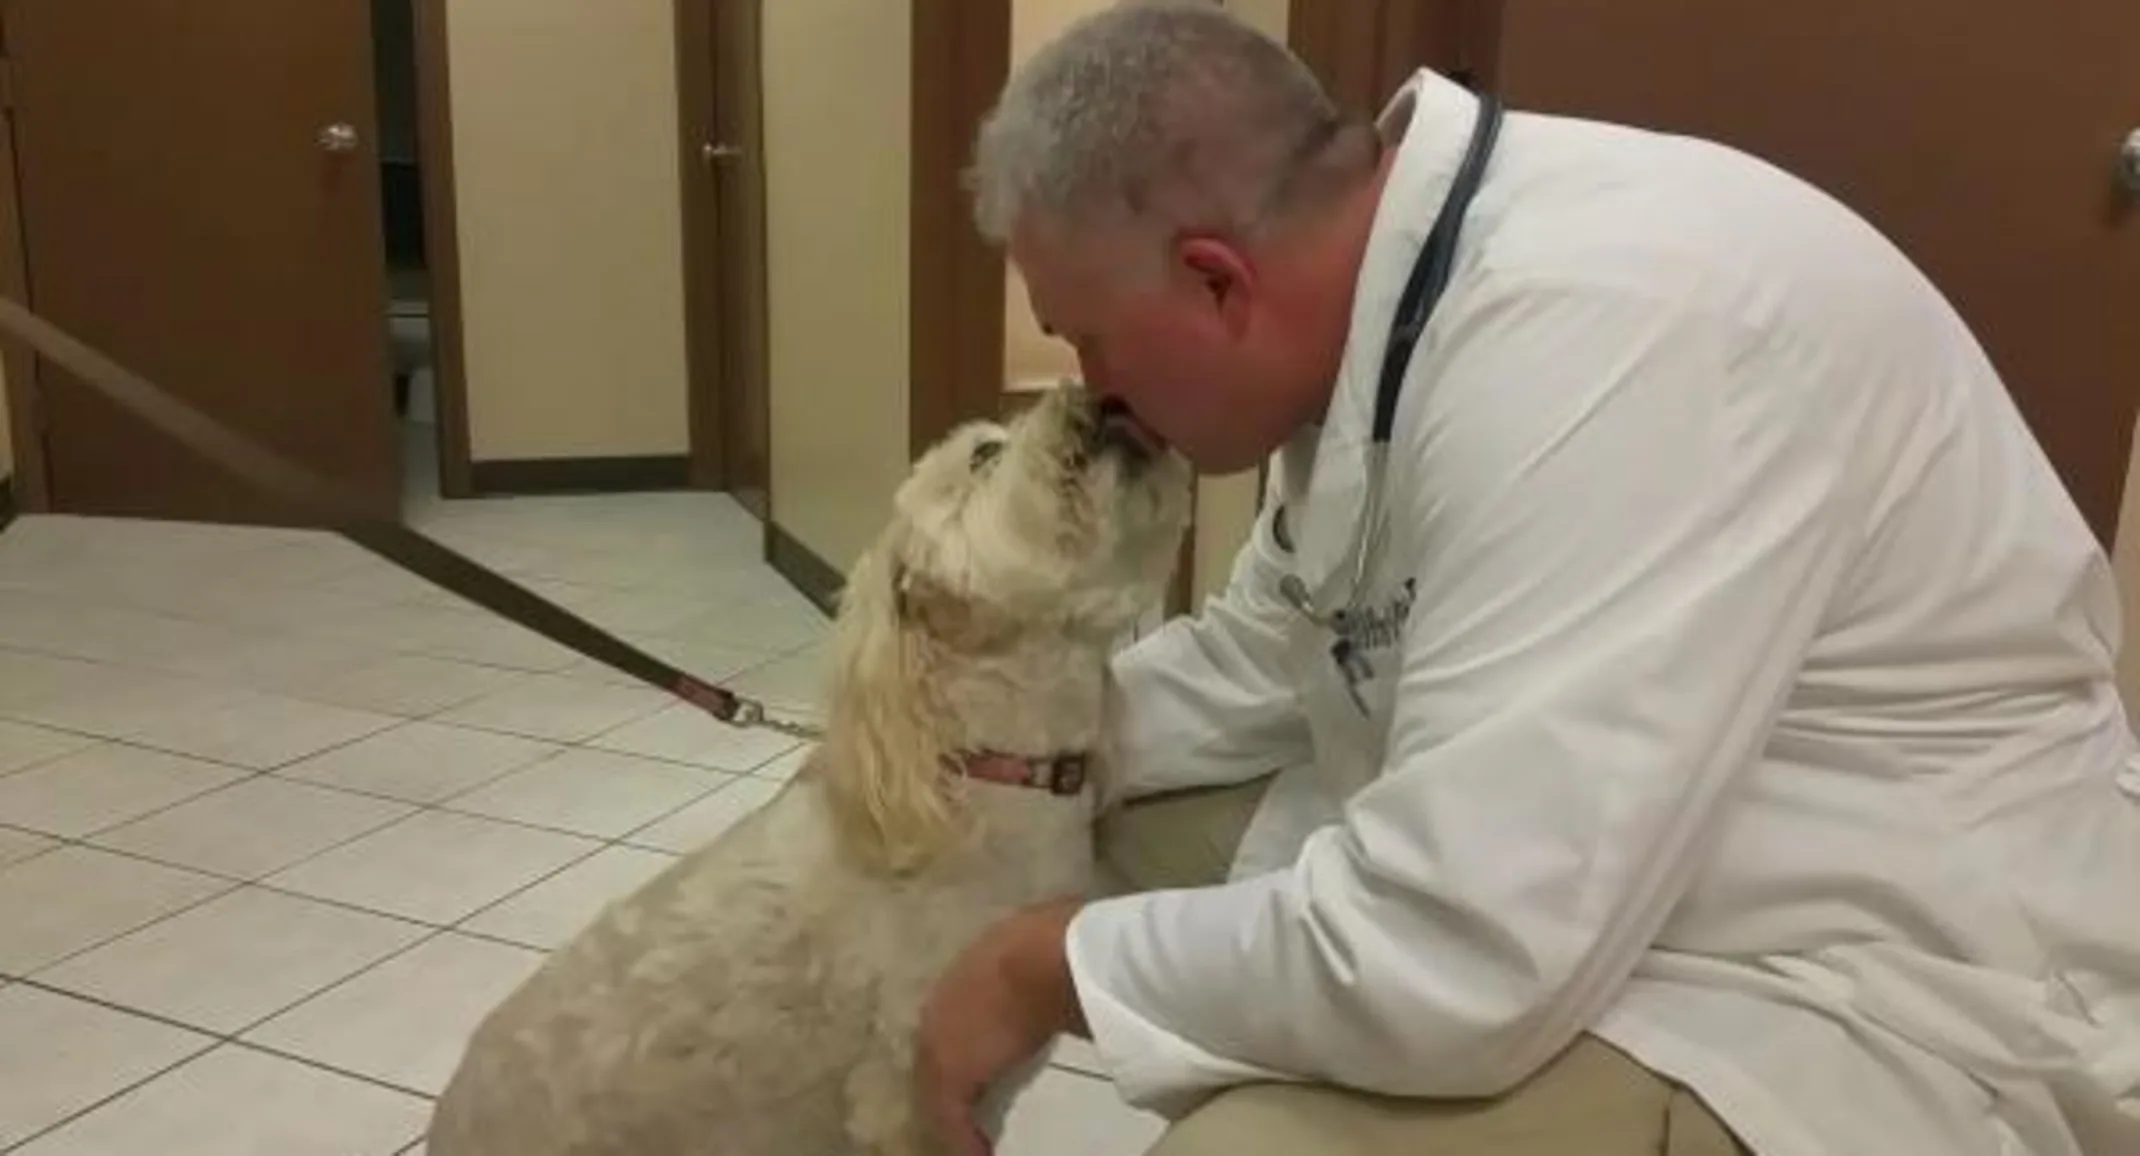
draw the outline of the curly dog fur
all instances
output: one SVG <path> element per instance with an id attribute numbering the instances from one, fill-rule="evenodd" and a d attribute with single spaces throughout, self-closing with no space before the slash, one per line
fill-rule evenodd
<path id="1" fill-rule="evenodd" d="M 433 1115 L 430 1156 L 919 1156 L 932 1150 L 912 1097 L 912 1042 L 925 993 L 953 956 L 994 920 L 1035 902 L 1091 889 L 1091 823 L 1104 801 L 1107 662 L 1114 643 L 1162 593 L 1187 519 L 1188 468 L 1173 453 L 1153 452 L 1079 390 L 1063 387 L 1007 427 L 978 422 L 959 429 L 921 458 L 897 494 L 890 523 L 850 576 L 833 634 L 835 661 L 826 736 L 797 777 L 769 805 L 607 910 L 483 1021 Z M 1068 796 L 959 774 L 982 752 L 1040 760 L 1072 752 L 1089 757 L 1095 772 L 1084 791 Z M 1025 1078 L 997 1092 L 996 1120 Z"/>

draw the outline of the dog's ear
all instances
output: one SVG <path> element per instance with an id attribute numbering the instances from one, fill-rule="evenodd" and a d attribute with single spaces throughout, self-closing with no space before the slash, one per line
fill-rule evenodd
<path id="1" fill-rule="evenodd" d="M 821 757 L 822 781 L 846 843 L 872 863 L 900 874 L 922 868 L 963 831 L 958 779 L 946 771 L 939 712 L 933 708 L 918 635 L 902 613 L 897 568 L 872 552 L 857 563 L 844 592 L 833 634 L 834 663 L 831 708 Z"/>

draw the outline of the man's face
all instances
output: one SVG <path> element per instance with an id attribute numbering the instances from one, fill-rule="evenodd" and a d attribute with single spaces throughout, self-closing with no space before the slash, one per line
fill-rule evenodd
<path id="1" fill-rule="evenodd" d="M 1253 271 L 1240 253 L 1212 240 L 1186 241 L 1173 246 L 1156 269 L 1149 246 L 1117 238 L 1077 236 L 1037 229 L 1022 229 L 1010 239 L 1009 254 L 1025 278 L 1032 312 L 1043 329 L 1073 347 L 1087 388 L 1124 405 L 1152 438 L 1172 445 L 1205 473 L 1229 473 L 1256 467 L 1291 436 L 1294 425 L 1273 355 L 1279 327 L 1261 304 Z"/>

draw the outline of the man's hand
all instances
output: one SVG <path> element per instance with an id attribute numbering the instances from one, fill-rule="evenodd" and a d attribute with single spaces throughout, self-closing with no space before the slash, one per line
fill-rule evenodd
<path id="1" fill-rule="evenodd" d="M 1027 910 L 995 925 L 953 962 L 936 984 L 921 1014 L 916 1060 L 922 1106 L 937 1134 L 953 1156 L 987 1156 L 992 1146 L 974 1118 L 983 1096 L 999 1080 L 1050 1045 L 1058 1034 L 1085 1031 L 1066 957 L 1067 927 L 1083 903 L 1074 899 Z"/>

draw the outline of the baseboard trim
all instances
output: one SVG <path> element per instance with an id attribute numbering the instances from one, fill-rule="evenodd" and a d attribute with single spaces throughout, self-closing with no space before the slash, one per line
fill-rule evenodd
<path id="1" fill-rule="evenodd" d="M 690 473 L 688 456 L 680 455 L 501 460 L 471 462 L 471 485 L 477 496 L 515 496 L 617 493 L 689 489 Z"/>
<path id="2" fill-rule="evenodd" d="M 845 581 L 845 575 L 795 537 L 768 519 L 765 523 L 765 558 L 771 567 L 828 617 L 836 614 L 837 603 Z"/>
<path id="3" fill-rule="evenodd" d="M 0 532 L 4 532 L 17 518 L 19 511 L 14 491 L 14 483 L 12 475 L 0 478 Z"/>

